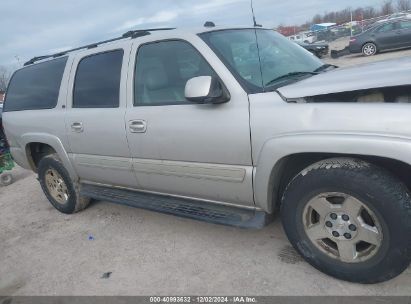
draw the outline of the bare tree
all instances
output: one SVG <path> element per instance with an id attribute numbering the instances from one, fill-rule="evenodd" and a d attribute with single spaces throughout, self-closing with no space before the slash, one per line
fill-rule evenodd
<path id="1" fill-rule="evenodd" d="M 322 23 L 323 19 L 321 15 L 319 14 L 317 14 L 313 17 L 312 22 L 314 24 Z"/>
<path id="2" fill-rule="evenodd" d="M 5 67 L 4 66 L 0 66 L 0 91 L 5 91 L 6 89 L 11 76 L 11 71 Z"/>
<path id="3" fill-rule="evenodd" d="M 369 6 L 365 8 L 364 9 L 364 19 L 371 19 L 377 17 L 378 14 L 377 13 L 376 9 L 373 7 Z"/>
<path id="4" fill-rule="evenodd" d="M 397 0 L 396 6 L 398 11 L 406 11 L 411 10 L 411 0 Z"/>
<path id="5" fill-rule="evenodd" d="M 385 0 L 382 5 L 381 8 L 381 15 L 388 15 L 393 14 L 395 10 L 394 9 L 393 1 L 391 0 Z"/>

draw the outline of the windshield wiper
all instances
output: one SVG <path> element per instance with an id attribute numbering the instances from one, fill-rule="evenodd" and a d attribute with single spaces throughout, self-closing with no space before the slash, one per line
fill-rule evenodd
<path id="1" fill-rule="evenodd" d="M 294 76 L 314 75 L 316 75 L 318 74 L 318 72 L 300 71 L 296 71 L 298 72 L 291 72 L 273 79 L 265 84 L 265 86 L 267 86 L 271 85 L 280 80 L 293 77 Z"/>
<path id="2" fill-rule="evenodd" d="M 332 67 L 337 68 L 338 68 L 338 66 L 330 64 L 324 64 L 322 65 L 318 68 L 313 71 L 314 72 L 320 72 L 327 69 L 328 68 Z"/>

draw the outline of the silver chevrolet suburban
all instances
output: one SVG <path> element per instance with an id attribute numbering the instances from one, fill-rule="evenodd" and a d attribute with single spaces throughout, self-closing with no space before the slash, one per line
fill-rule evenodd
<path id="1" fill-rule="evenodd" d="M 7 90 L 3 118 L 4 127 L 13 157 L 20 166 L 37 172 L 40 185 L 51 204 L 62 213 L 73 213 L 84 209 L 91 199 L 103 200 L 220 224 L 254 228 L 263 227 L 279 211 L 286 234 L 293 246 L 311 265 L 332 276 L 353 282 L 376 283 L 395 277 L 409 266 L 411 255 L 411 57 L 342 69 L 325 64 L 304 49 L 271 30 L 259 28 L 220 28 L 209 26 L 198 30 L 154 29 L 130 31 L 119 37 L 56 54 L 34 58 L 14 74 Z"/>

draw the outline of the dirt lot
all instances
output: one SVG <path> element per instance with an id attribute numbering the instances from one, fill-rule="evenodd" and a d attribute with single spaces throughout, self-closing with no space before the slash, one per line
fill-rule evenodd
<path id="1" fill-rule="evenodd" d="M 262 230 L 246 230 L 204 223 L 103 202 L 96 202 L 83 212 L 70 216 L 59 213 L 47 202 L 33 173 L 18 168 L 13 171 L 16 182 L 8 187 L 0 187 L 0 295 L 175 295 L 180 294 L 215 295 L 403 295 L 411 295 L 411 269 L 389 282 L 375 285 L 352 284 L 333 279 L 319 272 L 303 261 L 289 245 L 278 219 Z M 327 61 L 341 66 L 407 55 L 411 55 L 411 50 L 378 55 L 370 58 L 354 56 Z"/>

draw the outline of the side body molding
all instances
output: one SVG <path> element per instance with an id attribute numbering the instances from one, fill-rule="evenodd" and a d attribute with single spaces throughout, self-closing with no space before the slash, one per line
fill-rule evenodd
<path id="1" fill-rule="evenodd" d="M 50 134 L 44 133 L 27 133 L 21 136 L 21 147 L 24 147 L 24 151 L 29 158 L 28 151 L 28 144 L 35 142 L 46 144 L 52 147 L 57 153 L 59 157 L 68 171 L 71 177 L 74 181 L 78 181 L 78 176 L 72 164 L 69 159 L 67 152 L 62 143 L 60 139 L 56 136 Z"/>
<path id="2" fill-rule="evenodd" d="M 271 214 L 278 202 L 273 194 L 277 192 L 281 178 L 280 174 L 285 157 L 295 154 L 304 153 L 324 153 L 353 154 L 384 157 L 397 160 L 406 163 L 411 164 L 411 138 L 383 135 L 368 134 L 310 133 L 296 133 L 292 134 L 286 134 L 272 138 L 266 141 L 259 154 L 256 164 L 254 176 L 255 196 L 256 205 Z"/>

